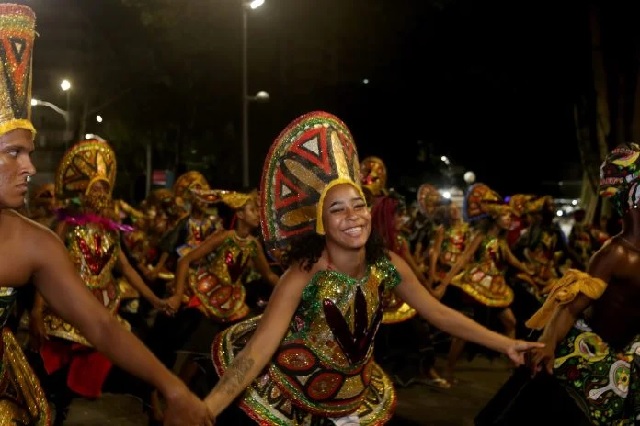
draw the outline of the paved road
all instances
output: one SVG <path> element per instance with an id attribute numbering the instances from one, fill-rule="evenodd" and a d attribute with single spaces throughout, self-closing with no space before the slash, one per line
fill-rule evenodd
<path id="1" fill-rule="evenodd" d="M 477 357 L 471 362 L 461 361 L 458 370 L 459 385 L 447 390 L 434 389 L 420 384 L 403 389 L 398 389 L 398 404 L 395 416 L 389 426 L 464 426 L 473 425 L 473 418 L 506 379 L 509 373 L 509 368 L 506 362 L 499 359 L 491 362 L 484 358 Z M 114 425 L 123 426 L 146 425 L 146 418 L 139 400 L 129 396 L 106 394 L 96 401 L 78 400 L 74 401 L 65 426 L 99 426 Z"/>

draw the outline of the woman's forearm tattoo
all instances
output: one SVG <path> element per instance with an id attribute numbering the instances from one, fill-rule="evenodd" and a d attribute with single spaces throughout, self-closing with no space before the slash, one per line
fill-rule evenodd
<path id="1" fill-rule="evenodd" d="M 247 375 L 255 363 L 255 360 L 248 356 L 243 354 L 239 354 L 232 363 L 221 379 L 220 384 L 220 390 L 226 394 L 235 396 L 243 387 Z"/>

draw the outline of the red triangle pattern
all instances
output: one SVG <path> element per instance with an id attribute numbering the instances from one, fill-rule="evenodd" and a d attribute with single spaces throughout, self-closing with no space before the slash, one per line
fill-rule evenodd
<path id="1" fill-rule="evenodd" d="M 27 68 L 31 65 L 29 60 L 22 60 L 21 62 L 14 52 L 14 41 L 9 38 L 2 38 L 1 41 L 6 55 L 5 64 L 7 74 L 10 75 L 15 87 L 18 100 L 22 97 L 26 96 L 27 85 L 24 80 L 27 78 L 29 73 Z M 21 55 L 21 58 L 26 59 L 31 58 L 32 43 L 29 43 L 25 38 L 23 48 L 24 50 Z"/>
<path id="2" fill-rule="evenodd" d="M 327 129 L 323 127 L 306 130 L 292 145 L 290 151 L 298 155 L 311 163 L 313 167 L 316 167 L 320 169 L 327 175 L 331 174 L 332 170 L 330 159 L 327 152 Z M 304 144 L 315 138 L 318 142 L 319 155 L 307 149 Z"/>
<path id="3" fill-rule="evenodd" d="M 296 185 L 282 173 L 282 169 L 277 169 L 275 176 L 275 198 L 274 203 L 275 209 L 280 209 L 288 206 L 298 201 L 307 197 L 307 194 L 305 193 Z M 291 191 L 290 193 L 283 196 L 282 191 L 283 186 L 288 187 Z"/>

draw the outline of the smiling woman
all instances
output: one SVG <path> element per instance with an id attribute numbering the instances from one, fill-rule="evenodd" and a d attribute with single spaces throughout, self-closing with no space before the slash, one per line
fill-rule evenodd
<path id="1" fill-rule="evenodd" d="M 274 141 L 263 171 L 260 203 L 263 235 L 268 248 L 284 250 L 288 268 L 279 281 L 262 316 L 238 323 L 216 336 L 212 348 L 213 362 L 222 378 L 206 399 L 207 404 L 220 423 L 239 425 L 254 421 L 263 425 L 313 424 L 318 425 L 355 424 L 362 425 L 381 425 L 391 418 L 395 404 L 395 391 L 391 381 L 373 358 L 373 342 L 382 318 L 382 294 L 386 291 L 395 291 L 424 317 L 446 332 L 484 344 L 509 355 L 516 362 L 523 362 L 523 353 L 534 344 L 515 341 L 487 330 L 462 315 L 443 306 L 422 286 L 406 262 L 392 252 L 385 252 L 371 235 L 371 216 L 360 185 L 358 156 L 353 139 L 346 125 L 333 115 L 323 112 L 313 112 L 293 121 Z M 238 396 L 242 412 L 224 409 Z"/>

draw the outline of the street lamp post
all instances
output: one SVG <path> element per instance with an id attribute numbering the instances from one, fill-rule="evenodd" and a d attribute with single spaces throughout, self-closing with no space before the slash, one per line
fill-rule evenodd
<path id="1" fill-rule="evenodd" d="M 256 9 L 264 4 L 264 0 L 255 0 L 243 3 L 242 32 L 242 181 L 244 189 L 249 187 L 249 102 L 252 101 L 259 101 L 263 102 L 268 101 L 269 97 L 268 93 L 263 91 L 258 92 L 255 96 L 248 96 L 248 71 L 247 48 L 247 33 L 248 11 Z"/>
<path id="2" fill-rule="evenodd" d="M 70 96 L 71 84 L 69 80 L 63 79 L 60 85 L 61 89 L 66 93 L 66 112 L 67 112 L 65 120 L 65 136 L 64 134 L 65 143 L 72 139 L 72 136 L 70 135 L 71 129 L 71 124 L 69 115 L 70 109 Z"/>

